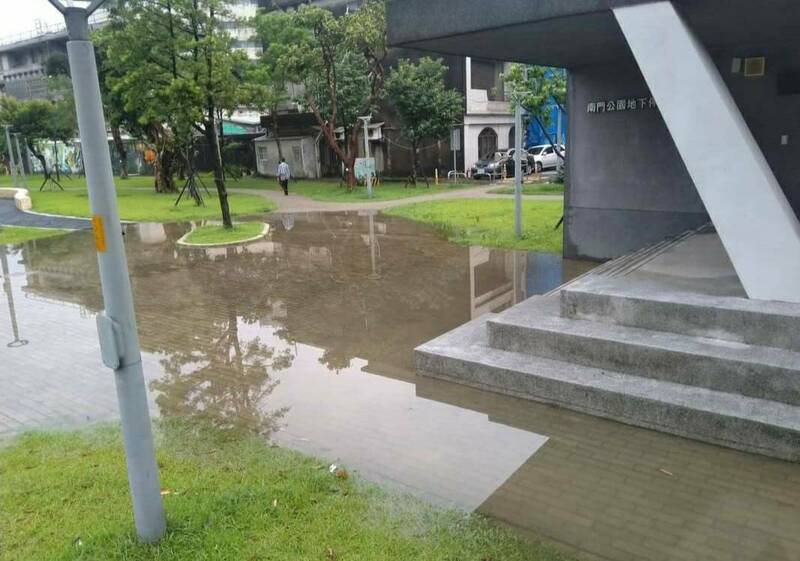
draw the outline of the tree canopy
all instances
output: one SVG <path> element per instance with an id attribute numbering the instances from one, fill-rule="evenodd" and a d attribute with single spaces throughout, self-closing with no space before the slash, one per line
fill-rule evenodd
<path id="1" fill-rule="evenodd" d="M 549 137 L 547 130 L 551 123 L 551 108 L 553 103 L 557 104 L 563 112 L 566 105 L 567 87 L 567 80 L 565 72 L 561 69 L 550 67 L 513 64 L 503 76 L 510 99 L 513 103 L 520 103 L 527 110 L 529 115 L 537 122 L 548 139 L 556 148 L 557 155 L 563 159 L 563 155 L 558 147 L 558 143 Z"/>
<path id="2" fill-rule="evenodd" d="M 273 11 L 260 14 L 255 23 L 259 37 L 264 45 L 262 60 L 301 86 L 295 100 L 313 114 L 327 143 L 348 169 L 348 184 L 354 185 L 355 179 L 353 167 L 358 148 L 359 116 L 371 114 L 376 108 L 382 92 L 385 71 L 384 66 L 387 50 L 386 39 L 385 4 L 383 0 L 367 0 L 360 9 L 337 18 L 329 10 L 313 5 L 302 5 L 294 12 Z M 336 139 L 340 127 L 344 132 L 343 141 Z"/>
<path id="3" fill-rule="evenodd" d="M 191 168 L 191 149 L 195 133 L 202 135 L 211 149 L 214 174 L 224 225 L 232 226 L 228 205 L 218 128 L 220 115 L 235 110 L 243 100 L 239 84 L 247 63 L 245 54 L 232 48 L 232 39 L 223 26 L 234 19 L 225 0 L 129 0 L 112 8 L 110 12 L 110 24 L 100 33 L 99 40 L 106 65 L 104 71 L 107 88 L 122 106 L 122 110 L 144 128 L 160 154 L 177 153 L 185 165 Z"/>
<path id="4" fill-rule="evenodd" d="M 425 57 L 415 63 L 402 59 L 390 72 L 386 82 L 386 94 L 399 116 L 403 135 L 411 142 L 412 154 L 412 181 L 416 183 L 418 151 L 420 142 L 426 139 L 439 140 L 448 136 L 454 124 L 458 122 L 463 114 L 464 100 L 460 93 L 452 89 L 446 88 L 444 80 L 447 68 L 440 59 Z"/>
<path id="5" fill-rule="evenodd" d="M 13 132 L 20 133 L 32 155 L 39 161 L 42 167 L 46 182 L 52 180 L 49 167 L 42 151 L 41 143 L 48 141 L 59 141 L 68 142 L 74 137 L 77 127 L 73 106 L 69 100 L 52 101 L 35 99 L 23 101 L 10 97 L 1 97 L 0 102 L 0 122 L 9 124 Z"/>

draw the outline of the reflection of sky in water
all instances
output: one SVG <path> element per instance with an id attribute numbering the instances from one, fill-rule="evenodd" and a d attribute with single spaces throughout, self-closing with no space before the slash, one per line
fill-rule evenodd
<path id="1" fill-rule="evenodd" d="M 293 365 L 276 376 L 281 381 L 268 401 L 272 408 L 288 407 L 288 412 L 282 420 L 283 428 L 273 435 L 276 441 L 307 453 L 334 461 L 338 460 L 378 481 L 388 480 L 423 492 L 444 502 L 454 502 L 469 508 L 476 508 L 546 441 L 546 437 L 489 421 L 485 414 L 431 400 L 416 397 L 415 384 L 370 373 L 368 363 L 356 357 L 347 368 L 335 372 L 319 367 L 322 350 L 298 343 Z M 266 337 L 267 329 L 242 327 L 240 333 L 251 331 L 255 336 Z M 266 339 L 280 345 L 280 341 L 273 336 Z"/>

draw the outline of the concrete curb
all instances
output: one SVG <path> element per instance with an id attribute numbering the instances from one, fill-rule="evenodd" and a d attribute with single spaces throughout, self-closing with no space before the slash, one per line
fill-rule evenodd
<path id="1" fill-rule="evenodd" d="M 246 239 L 233 242 L 226 242 L 202 244 L 187 242 L 186 238 L 197 229 L 193 226 L 191 230 L 182 236 L 176 243 L 179 246 L 195 248 L 206 248 L 217 247 L 234 246 L 246 244 L 264 238 L 269 232 L 270 227 L 268 223 L 263 223 L 263 227 L 261 233 L 255 236 Z"/>
<path id="2" fill-rule="evenodd" d="M 13 198 L 17 209 L 24 212 L 29 211 L 32 207 L 32 202 L 27 189 L 21 188 L 0 188 L 0 198 Z"/>

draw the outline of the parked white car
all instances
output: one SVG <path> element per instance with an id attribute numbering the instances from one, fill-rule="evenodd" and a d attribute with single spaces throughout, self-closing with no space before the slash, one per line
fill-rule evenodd
<path id="1" fill-rule="evenodd" d="M 544 170 L 556 168 L 559 158 L 553 146 L 554 145 L 542 145 L 534 146 L 528 149 L 528 155 L 533 158 L 532 167 L 538 173 Z M 564 145 L 560 145 L 560 149 L 563 155 L 566 156 L 566 149 Z"/>

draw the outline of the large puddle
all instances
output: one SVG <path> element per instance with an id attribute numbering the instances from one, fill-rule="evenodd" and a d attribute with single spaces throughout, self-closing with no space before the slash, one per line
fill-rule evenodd
<path id="1" fill-rule="evenodd" d="M 174 243 L 186 230 L 186 225 L 143 225 L 127 228 L 126 238 L 152 410 L 158 415 L 207 419 L 226 429 L 256 431 L 282 444 L 347 466 L 368 478 L 420 494 L 432 500 L 487 513 L 535 536 L 544 536 L 581 551 L 611 559 L 800 559 L 800 466 L 711 446 L 558 409 L 416 376 L 412 367 L 412 348 L 482 314 L 500 310 L 534 294 L 546 292 L 592 266 L 551 255 L 462 247 L 443 241 L 433 230 L 407 221 L 372 214 L 342 213 L 272 216 L 270 238 L 239 249 L 179 250 Z M 90 233 L 82 232 L 0 250 L 3 268 L 0 314 L 0 436 L 35 427 L 72 426 L 116 418 L 113 378 L 100 362 L 93 316 L 102 306 Z"/>

